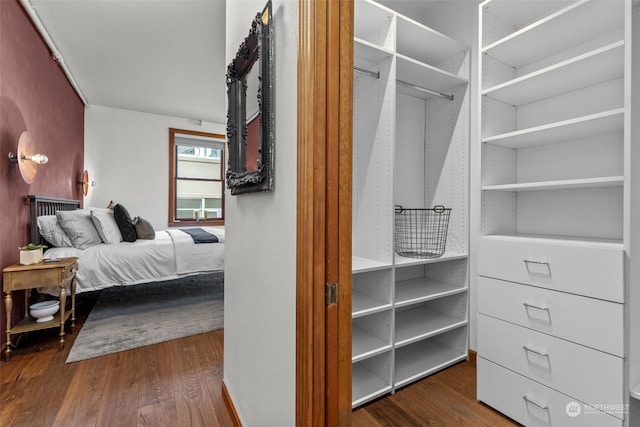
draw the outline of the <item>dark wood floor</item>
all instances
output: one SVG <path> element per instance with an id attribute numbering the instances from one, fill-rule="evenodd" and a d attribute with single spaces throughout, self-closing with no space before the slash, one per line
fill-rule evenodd
<path id="1" fill-rule="evenodd" d="M 403 388 L 393 394 L 377 400 L 355 410 L 352 417 L 352 427 L 397 427 L 424 427 L 429 426 L 450 427 L 473 427 L 488 426 L 492 427 L 519 426 L 519 424 L 480 402 L 476 398 L 476 367 L 471 361 L 464 361 Z"/>
<path id="2" fill-rule="evenodd" d="M 0 427 L 16 427 L 165 426 L 169 427 L 232 426 L 232 422 L 221 396 L 223 348 L 223 334 L 221 330 L 75 363 L 65 364 L 66 357 L 81 326 L 95 301 L 95 296 L 83 294 L 78 297 L 78 325 L 74 334 L 68 335 L 64 352 L 57 351 L 57 330 L 34 332 L 21 338 L 10 362 L 0 362 Z M 373 427 L 380 426 L 511 426 L 516 424 L 475 400 L 475 368 L 471 362 L 464 362 L 356 410 L 353 414 L 353 426 Z"/>
<path id="3" fill-rule="evenodd" d="M 75 363 L 65 364 L 66 358 L 79 329 L 95 301 L 95 296 L 78 295 L 78 323 L 74 334 L 68 335 L 64 351 L 57 351 L 57 330 L 35 331 L 20 340 L 10 363 L 0 362 L 0 427 L 29 427 L 62 426 L 66 427 L 115 426 L 165 426 L 169 427 L 214 426 L 233 426 L 232 422 L 221 395 L 223 348 L 223 329 L 203 334 Z"/>

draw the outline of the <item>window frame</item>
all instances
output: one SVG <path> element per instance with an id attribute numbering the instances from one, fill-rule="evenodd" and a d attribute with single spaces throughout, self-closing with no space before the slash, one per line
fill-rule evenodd
<path id="1" fill-rule="evenodd" d="M 206 226 L 223 226 L 225 222 L 225 203 L 226 143 L 226 135 L 204 132 L 173 128 L 169 128 L 169 189 L 168 212 L 168 227 L 205 225 Z M 220 164 L 221 169 L 220 180 L 206 180 L 221 183 L 222 191 L 221 196 L 222 218 L 182 219 L 176 218 L 175 214 L 177 206 L 177 182 L 180 177 L 176 176 L 177 170 L 176 139 L 176 135 L 183 135 L 209 138 L 218 141 L 222 144 Z"/>

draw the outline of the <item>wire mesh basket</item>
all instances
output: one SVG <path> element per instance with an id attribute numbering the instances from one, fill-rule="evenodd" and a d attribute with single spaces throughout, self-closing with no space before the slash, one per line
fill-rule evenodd
<path id="1" fill-rule="evenodd" d="M 395 252 L 404 257 L 429 259 L 441 257 L 445 251 L 448 227 L 451 209 L 440 205 L 435 206 L 430 209 L 406 209 L 399 205 L 395 205 Z"/>

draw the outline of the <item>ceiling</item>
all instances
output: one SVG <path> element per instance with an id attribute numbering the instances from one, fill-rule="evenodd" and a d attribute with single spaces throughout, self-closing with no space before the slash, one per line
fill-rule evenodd
<path id="1" fill-rule="evenodd" d="M 225 46 L 226 0 L 20 0 L 32 6 L 84 96 L 89 106 L 96 105 L 159 114 L 205 122 L 226 123 Z M 379 2 L 416 19 L 424 18 L 431 8 L 446 0 L 379 0 Z"/>
<path id="2" fill-rule="evenodd" d="M 90 107 L 96 105 L 145 112 L 208 122 L 226 123 L 225 46 L 225 0 L 26 0 L 33 8 L 57 48 Z"/>

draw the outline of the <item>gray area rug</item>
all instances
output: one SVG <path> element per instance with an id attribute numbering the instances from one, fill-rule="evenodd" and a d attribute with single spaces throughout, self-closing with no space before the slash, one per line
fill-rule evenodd
<path id="1" fill-rule="evenodd" d="M 185 277 L 169 281 L 149 283 L 125 287 L 116 287 L 102 290 L 95 305 L 75 340 L 66 362 L 69 363 L 96 357 L 223 328 L 224 286 L 224 272 L 217 272 Z"/>

